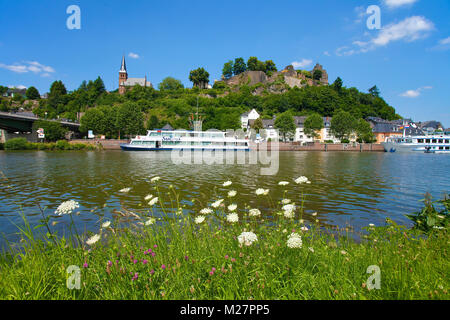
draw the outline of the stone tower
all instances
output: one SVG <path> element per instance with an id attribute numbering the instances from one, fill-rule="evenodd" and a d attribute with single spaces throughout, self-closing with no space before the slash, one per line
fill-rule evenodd
<path id="1" fill-rule="evenodd" d="M 126 67 L 125 56 L 123 56 L 122 61 L 121 68 L 119 72 L 119 94 L 121 95 L 125 94 L 126 90 L 125 85 L 126 80 L 127 82 L 128 76 L 128 75 Z"/>

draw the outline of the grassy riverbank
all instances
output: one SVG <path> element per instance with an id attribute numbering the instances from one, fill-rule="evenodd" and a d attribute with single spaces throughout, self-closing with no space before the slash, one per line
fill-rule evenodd
<path id="1" fill-rule="evenodd" d="M 33 143 L 29 142 L 24 138 L 15 138 L 7 141 L 2 147 L 6 150 L 51 150 L 62 151 L 85 150 L 96 150 L 99 148 L 90 144 L 76 143 L 78 144 L 71 144 L 65 140 L 60 140 L 56 142 L 44 143 Z"/>
<path id="2" fill-rule="evenodd" d="M 368 226 L 361 242 L 356 240 L 349 230 L 322 229 L 315 214 L 306 214 L 301 203 L 296 205 L 287 199 L 272 201 L 269 190 L 258 189 L 254 194 L 264 203 L 271 203 L 273 215 L 270 219 L 255 208 L 234 208 L 233 199 L 236 195 L 231 186 L 223 186 L 217 198 L 208 207 L 191 214 L 183 214 L 177 194 L 172 186 L 162 190 L 156 178 L 153 195 L 143 200 L 149 209 L 141 212 L 131 212 L 125 209 L 115 212 L 113 221 L 101 220 L 97 235 L 79 235 L 71 223 L 72 239 L 53 235 L 52 217 L 43 212 L 43 223 L 37 230 L 45 230 L 47 241 L 33 236 L 34 231 L 26 222 L 21 229 L 21 249 L 12 247 L 0 255 L 0 299 L 238 299 L 435 299 L 449 299 L 450 282 L 448 276 L 450 269 L 448 223 L 448 211 L 430 213 L 426 210 L 417 215 L 416 224 L 427 213 L 430 226 L 435 226 L 425 234 L 398 225 L 388 220 L 384 226 Z M 80 289 L 67 289 L 68 267 L 74 265 L 80 268 Z M 77 202 L 64 202 L 55 213 L 64 215 L 69 223 L 77 210 Z M 380 272 L 380 289 L 372 289 L 378 268 Z M 301 179 L 292 188 L 307 188 L 307 180 Z M 70 277 L 68 282 L 76 286 L 76 282 Z M 157 208 L 161 216 L 153 214 Z M 125 188 L 122 193 L 133 192 Z"/>

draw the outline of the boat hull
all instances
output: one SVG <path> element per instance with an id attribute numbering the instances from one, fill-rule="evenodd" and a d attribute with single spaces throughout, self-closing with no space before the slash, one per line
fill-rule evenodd
<path id="1" fill-rule="evenodd" d="M 195 150 L 202 151 L 250 151 L 250 148 L 233 148 L 213 147 L 207 147 L 189 148 L 185 147 L 173 148 L 163 148 L 165 147 L 159 148 L 147 147 L 143 146 L 126 144 L 121 144 L 120 146 L 122 150 L 127 151 L 164 151 L 183 150 L 197 151 Z"/>

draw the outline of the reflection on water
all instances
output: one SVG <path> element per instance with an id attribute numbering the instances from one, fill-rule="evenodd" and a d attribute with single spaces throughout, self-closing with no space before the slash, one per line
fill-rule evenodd
<path id="1" fill-rule="evenodd" d="M 17 231 L 13 223 L 20 223 L 20 212 L 24 213 L 34 225 L 40 218 L 37 203 L 44 207 L 47 214 L 52 214 L 61 202 L 72 199 L 80 202 L 80 215 L 75 218 L 79 229 L 96 230 L 96 224 L 102 215 L 109 219 L 114 209 L 120 210 L 122 206 L 134 210 L 145 210 L 144 196 L 156 193 L 150 181 L 151 177 L 158 175 L 165 189 L 172 184 L 181 194 L 187 204 L 195 203 L 190 209 L 196 211 L 207 205 L 210 201 L 226 195 L 222 183 L 227 180 L 233 181 L 232 189 L 238 191 L 235 201 L 242 209 L 245 203 L 263 210 L 268 206 L 268 201 L 255 195 L 256 188 L 270 189 L 272 199 L 281 199 L 284 189 L 277 184 L 283 180 L 292 182 L 288 187 L 287 197 L 299 204 L 303 190 L 306 198 L 305 207 L 307 215 L 316 212 L 323 223 L 338 225 L 349 224 L 358 228 L 370 223 L 383 224 L 386 216 L 400 223 L 410 224 L 404 215 L 418 210 L 421 206 L 419 201 L 427 191 L 437 199 L 450 190 L 450 157 L 445 155 L 419 154 L 292 152 L 280 152 L 279 174 L 272 176 L 260 176 L 260 165 L 173 165 L 169 152 L 158 152 L 139 153 L 116 151 L 99 152 L 0 152 L 0 233 L 10 234 Z M 313 184 L 303 187 L 296 186 L 292 181 L 302 175 L 307 176 Z M 121 194 L 117 191 L 127 186 L 133 189 L 127 194 Z M 62 229 L 66 224 L 62 223 L 54 227 Z"/>

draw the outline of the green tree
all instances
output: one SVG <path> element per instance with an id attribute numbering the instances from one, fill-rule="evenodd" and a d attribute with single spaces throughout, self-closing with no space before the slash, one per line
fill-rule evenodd
<path id="1" fill-rule="evenodd" d="M 381 92 L 380 91 L 376 85 L 374 86 L 368 90 L 371 95 L 375 97 L 379 97 Z"/>
<path id="2" fill-rule="evenodd" d="M 147 122 L 147 129 L 150 130 L 154 130 L 159 128 L 159 121 L 157 116 L 152 114 Z"/>
<path id="3" fill-rule="evenodd" d="M 322 116 L 316 113 L 315 113 L 306 118 L 304 125 L 304 133 L 309 137 L 317 138 L 320 135 L 316 132 L 324 128 L 324 122 Z"/>
<path id="4" fill-rule="evenodd" d="M 321 70 L 317 69 L 315 71 L 314 69 L 313 78 L 313 79 L 319 81 L 322 77 L 323 74 Z"/>
<path id="5" fill-rule="evenodd" d="M 65 138 L 65 135 L 68 130 L 69 129 L 65 128 L 58 122 L 39 120 L 34 122 L 32 127 L 34 132 L 35 132 L 40 128 L 44 129 L 45 139 L 47 141 L 55 141 L 60 140 Z"/>
<path id="6" fill-rule="evenodd" d="M 80 132 L 86 133 L 91 130 L 96 134 L 105 134 L 108 125 L 112 124 L 108 122 L 105 117 L 105 113 L 99 108 L 89 108 L 86 112 L 80 121 L 81 126 L 80 127 Z"/>
<path id="7" fill-rule="evenodd" d="M 290 138 L 295 135 L 296 127 L 294 119 L 290 112 L 285 112 L 278 116 L 275 121 L 274 126 L 278 129 L 280 134 L 283 138 L 283 141 L 287 141 L 288 138 Z"/>
<path id="8" fill-rule="evenodd" d="M 247 69 L 250 71 L 257 71 L 259 59 L 258 61 L 257 57 L 250 57 L 247 62 Z"/>
<path id="9" fill-rule="evenodd" d="M 369 123 L 363 119 L 359 119 L 356 123 L 356 132 L 358 140 L 358 142 L 362 143 L 363 142 L 368 143 L 372 143 L 374 140 L 374 136 L 373 131 Z"/>
<path id="10" fill-rule="evenodd" d="M 4 94 L 8 91 L 8 87 L 4 86 L 0 86 L 0 96 L 4 96 L 2 95 Z"/>
<path id="11" fill-rule="evenodd" d="M 332 86 L 333 86 L 333 87 L 337 92 L 341 92 L 343 86 L 343 82 L 341 78 L 339 76 L 335 81 Z"/>
<path id="12" fill-rule="evenodd" d="M 277 72 L 277 68 L 275 63 L 271 60 L 267 60 L 266 62 L 265 60 L 265 71 L 266 73 L 271 72 Z"/>
<path id="13" fill-rule="evenodd" d="M 158 89 L 161 90 L 174 90 L 183 89 L 184 87 L 184 86 L 181 81 L 172 77 L 166 77 L 166 78 L 162 80 L 162 82 L 158 85 Z"/>
<path id="14" fill-rule="evenodd" d="M 199 68 L 195 70 L 190 71 L 189 79 L 192 83 L 193 81 L 194 86 L 200 88 L 200 89 L 204 89 L 206 88 L 208 83 L 209 83 L 209 73 L 203 68 Z"/>
<path id="15" fill-rule="evenodd" d="M 331 121 L 331 125 L 330 130 L 335 137 L 341 140 L 348 139 L 351 134 L 355 129 L 356 125 L 356 119 L 348 112 L 341 110 L 336 112 Z"/>
<path id="16" fill-rule="evenodd" d="M 222 73 L 225 79 L 228 79 L 232 77 L 233 75 L 234 64 L 232 60 L 231 60 L 226 63 L 225 63 L 223 68 Z"/>
<path id="17" fill-rule="evenodd" d="M 28 88 L 26 92 L 26 97 L 31 100 L 36 100 L 40 98 L 40 96 L 39 91 L 34 87 L 32 86 Z"/>
<path id="18" fill-rule="evenodd" d="M 237 75 L 242 73 L 246 71 L 247 69 L 246 63 L 245 62 L 243 58 L 236 58 L 233 67 L 233 71 L 234 75 Z"/>
<path id="19" fill-rule="evenodd" d="M 117 114 L 117 127 L 120 132 L 120 136 L 131 136 L 145 133 L 144 122 L 144 117 L 139 107 L 136 103 L 127 102 L 118 107 Z"/>
<path id="20" fill-rule="evenodd" d="M 264 128 L 263 123 L 261 118 L 257 118 L 259 119 L 256 119 L 253 123 L 251 127 L 253 129 L 258 133 Z"/>

